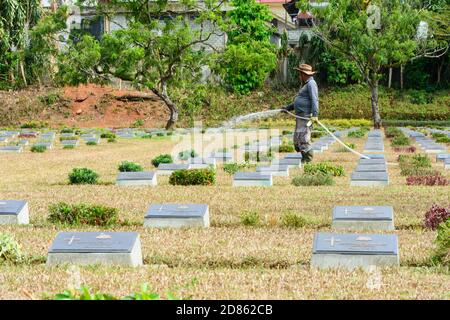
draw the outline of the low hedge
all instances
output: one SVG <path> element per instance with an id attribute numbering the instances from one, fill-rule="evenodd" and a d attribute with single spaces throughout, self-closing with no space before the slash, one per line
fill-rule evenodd
<path id="1" fill-rule="evenodd" d="M 121 172 L 142 172 L 143 170 L 142 166 L 136 163 L 128 161 L 124 161 L 119 164 L 118 169 Z"/>
<path id="2" fill-rule="evenodd" d="M 81 203 L 82 204 L 69 204 L 64 202 L 60 202 L 49 207 L 50 214 L 48 218 L 49 222 L 54 223 L 59 223 L 73 225 L 83 225 L 106 226 L 111 226 L 117 223 L 118 219 L 118 209 L 99 205 L 93 205 Z"/>
<path id="3" fill-rule="evenodd" d="M 69 183 L 72 184 L 97 184 L 98 182 L 99 174 L 98 174 L 94 171 L 88 168 L 74 168 L 70 174 L 69 175 Z"/>
<path id="4" fill-rule="evenodd" d="M 162 163 L 173 163 L 173 159 L 171 155 L 169 154 L 162 154 L 152 159 L 152 162 L 153 166 L 157 167 Z"/>
<path id="5" fill-rule="evenodd" d="M 211 185 L 215 184 L 216 178 L 216 174 L 215 170 L 211 169 L 193 169 L 189 170 L 180 170 L 174 171 L 171 175 L 168 182 L 172 185 L 181 185 L 185 186 L 190 185 Z"/>
<path id="6" fill-rule="evenodd" d="M 296 186 L 317 186 L 330 185 L 334 185 L 334 183 L 333 176 L 331 175 L 320 172 L 321 173 L 315 174 L 311 174 L 305 173 L 296 177 L 295 176 L 292 180 L 292 184 Z"/>
<path id="7" fill-rule="evenodd" d="M 437 236 L 435 242 L 436 248 L 434 254 L 432 258 L 432 262 L 446 266 L 450 266 L 450 218 L 438 225 L 437 232 Z"/>
<path id="8" fill-rule="evenodd" d="M 321 173 L 328 174 L 334 176 L 344 176 L 345 172 L 343 166 L 339 165 L 334 165 L 328 162 L 322 162 L 318 163 L 309 163 L 305 164 L 304 169 L 304 173 L 309 174 L 316 174 Z"/>

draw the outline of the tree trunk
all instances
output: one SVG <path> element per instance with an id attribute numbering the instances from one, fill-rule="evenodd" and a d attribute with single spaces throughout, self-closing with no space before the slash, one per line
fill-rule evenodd
<path id="1" fill-rule="evenodd" d="M 441 62 L 438 67 L 437 74 L 437 82 L 435 83 L 440 84 L 441 80 L 442 69 L 443 69 L 444 64 L 445 60 L 443 59 L 441 59 Z"/>
<path id="2" fill-rule="evenodd" d="M 166 130 L 171 130 L 178 119 L 178 110 L 175 104 L 170 98 L 167 94 L 167 88 L 166 84 L 162 84 L 162 92 L 156 89 L 152 89 L 152 93 L 153 92 L 164 101 L 170 112 L 170 116 L 166 125 Z"/>
<path id="3" fill-rule="evenodd" d="M 404 74 L 404 67 L 402 64 L 400 67 L 400 89 L 403 90 L 404 82 L 403 78 Z"/>
<path id="4" fill-rule="evenodd" d="M 393 67 L 389 68 L 389 75 L 388 84 L 388 88 L 391 88 L 392 80 L 392 75 L 393 69 L 391 68 Z"/>
<path id="5" fill-rule="evenodd" d="M 376 129 L 380 129 L 381 127 L 381 118 L 379 110 L 378 99 L 378 80 L 373 80 L 370 84 L 371 93 L 371 97 L 372 115 L 374 123 L 374 128 Z"/>

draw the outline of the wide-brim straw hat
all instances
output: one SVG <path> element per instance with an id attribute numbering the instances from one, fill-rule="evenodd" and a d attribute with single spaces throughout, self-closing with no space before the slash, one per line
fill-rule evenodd
<path id="1" fill-rule="evenodd" d="M 313 71 L 312 67 L 310 65 L 306 64 L 300 64 L 299 67 L 294 68 L 294 69 L 306 74 L 307 75 L 312 75 L 316 74 L 316 71 Z"/>

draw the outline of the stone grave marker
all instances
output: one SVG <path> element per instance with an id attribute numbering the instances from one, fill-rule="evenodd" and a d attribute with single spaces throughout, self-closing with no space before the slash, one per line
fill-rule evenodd
<path id="1" fill-rule="evenodd" d="M 444 167 L 446 170 L 450 169 L 450 158 L 446 158 L 448 159 L 445 159 L 444 163 Z"/>
<path id="2" fill-rule="evenodd" d="M 0 147 L 0 153 L 19 153 L 23 152 L 23 147 L 21 146 L 3 146 L 5 147 Z"/>
<path id="3" fill-rule="evenodd" d="M 360 159 L 358 163 L 360 165 L 375 165 L 386 164 L 386 163 L 385 159 Z"/>
<path id="4" fill-rule="evenodd" d="M 336 206 L 333 210 L 333 215 L 332 228 L 335 229 L 369 230 L 395 230 L 394 226 L 393 207 L 389 206 Z"/>
<path id="5" fill-rule="evenodd" d="M 48 252 L 47 262 L 47 266 L 64 264 L 87 265 L 93 265 L 97 264 L 108 265 L 116 265 L 136 267 L 143 264 L 140 239 L 138 233 L 132 232 L 59 232 L 54 240 Z"/>
<path id="6" fill-rule="evenodd" d="M 302 154 L 300 153 L 288 153 L 284 155 L 284 159 L 290 159 L 294 158 L 295 159 L 300 159 L 301 161 L 302 157 Z"/>
<path id="7" fill-rule="evenodd" d="M 233 186 L 237 187 L 244 186 L 272 186 L 273 184 L 272 175 L 267 173 L 253 172 L 238 172 L 234 175 L 233 180 Z"/>
<path id="8" fill-rule="evenodd" d="M 0 224 L 29 224 L 29 210 L 27 201 L 14 200 L 0 200 Z"/>
<path id="9" fill-rule="evenodd" d="M 273 176 L 277 176 L 288 177 L 289 175 L 289 167 L 286 165 L 271 165 L 269 166 L 259 166 L 256 168 L 256 172 L 271 174 Z"/>
<path id="10" fill-rule="evenodd" d="M 389 183 L 388 173 L 386 172 L 353 172 L 351 176 L 351 181 L 350 185 L 353 186 L 387 186 Z"/>
<path id="11" fill-rule="evenodd" d="M 169 175 L 178 170 L 186 170 L 190 169 L 190 165 L 188 164 L 181 164 L 167 163 L 162 163 L 158 166 L 157 170 L 157 174 L 160 175 Z"/>
<path id="12" fill-rule="evenodd" d="M 272 160 L 271 165 L 276 165 L 280 166 L 286 165 L 290 168 L 300 168 L 301 166 L 301 158 L 284 158 L 284 159 L 277 160 L 279 159 Z"/>
<path id="13" fill-rule="evenodd" d="M 324 233 L 316 233 L 314 239 L 311 266 L 318 269 L 339 268 L 351 270 L 357 268 L 367 268 L 371 266 L 384 267 L 399 267 L 399 263 L 398 242 L 397 235 L 389 234 L 346 234 Z"/>
<path id="14" fill-rule="evenodd" d="M 145 216 L 144 222 L 144 226 L 149 227 L 165 228 L 168 227 L 176 228 L 189 227 L 204 227 L 206 228 L 210 226 L 209 215 L 209 206 L 205 204 L 155 204 L 150 206 Z"/>
<path id="15" fill-rule="evenodd" d="M 116 181 L 116 185 L 121 186 L 157 186 L 157 175 L 153 172 L 120 172 L 117 177 Z"/>
<path id="16" fill-rule="evenodd" d="M 387 168 L 386 164 L 360 164 L 356 167 L 355 171 L 358 172 L 387 172 Z"/>

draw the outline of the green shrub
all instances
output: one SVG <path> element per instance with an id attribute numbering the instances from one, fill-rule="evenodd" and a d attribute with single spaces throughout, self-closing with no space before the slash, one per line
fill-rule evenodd
<path id="1" fill-rule="evenodd" d="M 64 144 L 63 149 L 75 149 L 75 145 L 65 145 Z"/>
<path id="2" fill-rule="evenodd" d="M 279 146 L 279 150 L 277 150 L 281 153 L 288 153 L 295 152 L 295 149 L 293 145 L 289 144 L 284 144 L 284 143 Z"/>
<path id="3" fill-rule="evenodd" d="M 282 130 L 282 135 L 285 136 L 283 135 L 288 135 L 292 134 L 292 131 L 288 130 Z"/>
<path id="4" fill-rule="evenodd" d="M 234 163 L 225 163 L 223 166 L 223 170 L 227 173 L 231 175 L 233 175 L 239 171 L 241 171 L 241 170 L 254 167 L 255 166 L 251 164 L 246 162 L 242 164 Z"/>
<path id="5" fill-rule="evenodd" d="M 407 176 L 414 175 L 428 175 L 432 174 L 433 170 L 432 169 L 431 162 L 427 155 L 419 154 L 413 155 L 400 155 L 398 159 L 401 171 L 401 175 Z"/>
<path id="6" fill-rule="evenodd" d="M 319 131 L 314 131 L 311 133 L 311 137 L 314 138 L 319 138 L 325 135 L 325 132 Z"/>
<path id="7" fill-rule="evenodd" d="M 32 151 L 30 152 L 38 153 L 42 153 L 46 151 L 47 150 L 47 146 L 43 145 L 33 145 L 30 150 Z"/>
<path id="8" fill-rule="evenodd" d="M 78 289 L 69 289 L 55 295 L 53 297 L 54 300 L 119 300 L 119 299 L 110 294 L 92 292 L 91 288 L 87 286 L 83 285 Z M 122 297 L 121 300 L 157 300 L 161 298 L 159 294 L 150 291 L 148 284 L 143 284 L 140 291 L 127 296 Z M 171 293 L 167 293 L 168 300 L 175 300 L 175 296 Z"/>
<path id="9" fill-rule="evenodd" d="M 334 165 L 328 162 L 319 162 L 321 163 L 312 164 L 314 163 L 309 163 L 305 164 L 304 169 L 304 173 L 311 174 L 316 174 L 320 172 L 325 174 L 329 174 L 333 176 L 344 176 L 345 172 L 343 166 L 339 165 Z"/>
<path id="10" fill-rule="evenodd" d="M 94 171 L 90 169 L 86 168 L 74 168 L 70 174 L 69 175 L 69 180 L 70 184 L 97 184 L 98 182 L 99 175 Z"/>
<path id="11" fill-rule="evenodd" d="M 272 159 L 273 159 L 273 155 L 272 150 L 268 150 L 268 151 L 246 152 L 244 154 L 244 160 L 245 162 L 256 161 L 256 162 L 269 161 Z"/>
<path id="12" fill-rule="evenodd" d="M 120 163 L 118 169 L 121 172 L 142 172 L 143 170 L 143 168 L 139 164 L 128 161 L 124 161 Z"/>
<path id="13" fill-rule="evenodd" d="M 179 152 L 178 156 L 180 160 L 188 160 L 190 158 L 194 158 L 198 156 L 198 155 L 195 150 L 186 150 Z"/>
<path id="14" fill-rule="evenodd" d="M 116 138 L 108 138 L 107 142 L 109 143 L 113 143 L 117 142 Z"/>
<path id="15" fill-rule="evenodd" d="M 447 221 L 440 223 L 437 230 L 437 237 L 435 241 L 436 249 L 432 258 L 432 262 L 446 266 L 450 266 L 450 219 L 445 220 Z"/>
<path id="16" fill-rule="evenodd" d="M 133 128 L 138 128 L 144 126 L 145 122 L 143 119 L 138 119 L 134 121 L 132 125 Z"/>
<path id="17" fill-rule="evenodd" d="M 21 251 L 20 245 L 14 240 L 13 236 L 5 233 L 0 233 L 0 265 L 7 263 L 16 264 L 22 262 L 24 257 Z"/>
<path id="18" fill-rule="evenodd" d="M 49 206 L 49 212 L 50 214 L 48 218 L 49 222 L 54 223 L 59 223 L 73 225 L 83 225 L 106 226 L 110 226 L 115 225 L 118 221 L 118 209 L 100 205 L 78 204 L 70 204 L 62 202 Z"/>
<path id="19" fill-rule="evenodd" d="M 385 134 L 387 138 L 393 138 L 398 136 L 403 135 L 402 131 L 396 127 L 387 127 L 385 130 Z"/>
<path id="20" fill-rule="evenodd" d="M 40 102 L 48 106 L 50 106 L 56 103 L 60 98 L 59 94 L 57 93 L 51 93 L 49 94 L 44 96 L 40 96 L 39 99 Z"/>
<path id="21" fill-rule="evenodd" d="M 241 222 L 243 225 L 250 226 L 256 226 L 260 224 L 260 217 L 258 213 L 254 211 L 246 211 L 241 214 Z"/>
<path id="22" fill-rule="evenodd" d="M 435 170 L 432 168 L 428 168 L 411 166 L 409 167 L 405 167 L 401 168 L 401 175 L 404 176 L 432 176 L 439 175 L 439 172 Z"/>
<path id="23" fill-rule="evenodd" d="M 157 167 L 162 163 L 173 163 L 173 159 L 171 155 L 167 154 L 163 154 L 158 156 L 153 159 L 152 158 L 152 162 L 153 166 Z"/>
<path id="24" fill-rule="evenodd" d="M 393 138 L 391 144 L 393 147 L 398 146 L 409 146 L 411 143 L 410 139 L 406 136 L 402 134 L 403 135 L 399 135 Z"/>
<path id="25" fill-rule="evenodd" d="M 361 138 L 365 136 L 367 134 L 368 130 L 365 128 L 362 128 L 355 130 L 348 133 L 348 137 L 357 138 Z"/>
<path id="26" fill-rule="evenodd" d="M 320 172 L 316 174 L 309 174 L 305 173 L 293 178 L 292 183 L 293 185 L 298 186 L 315 186 L 330 185 L 334 185 L 334 182 L 333 177 L 334 176 Z"/>
<path id="27" fill-rule="evenodd" d="M 72 128 L 65 128 L 61 129 L 60 133 L 74 133 L 74 129 Z"/>
<path id="28" fill-rule="evenodd" d="M 85 144 L 89 146 L 95 146 L 99 144 L 95 141 L 89 141 Z"/>
<path id="29" fill-rule="evenodd" d="M 23 123 L 20 127 L 20 128 L 25 129 L 33 129 L 44 128 L 48 126 L 48 124 L 44 122 L 38 121 L 31 121 L 29 122 Z"/>
<path id="30" fill-rule="evenodd" d="M 104 139 L 109 139 L 113 138 L 115 139 L 117 137 L 115 133 L 111 132 L 105 132 L 101 134 L 100 137 Z"/>
<path id="31" fill-rule="evenodd" d="M 450 137 L 446 136 L 442 136 L 444 137 L 438 137 L 434 140 L 438 143 L 450 143 Z"/>
<path id="32" fill-rule="evenodd" d="M 76 136 L 68 137 L 62 136 L 58 139 L 61 141 L 67 141 L 74 140 L 78 140 L 78 137 Z"/>
<path id="33" fill-rule="evenodd" d="M 215 170 L 211 169 L 194 169 L 190 170 L 180 170 L 174 171 L 171 175 L 168 182 L 172 185 L 181 185 L 185 186 L 190 185 L 213 185 L 216 180 L 216 174 Z"/>
<path id="34" fill-rule="evenodd" d="M 293 212 L 287 212 L 282 215 L 281 221 L 283 226 L 293 228 L 299 228 L 304 227 L 307 223 L 306 219 L 303 217 Z"/>
<path id="35" fill-rule="evenodd" d="M 145 134 L 141 136 L 141 139 L 151 139 L 152 138 L 152 134 Z"/>

